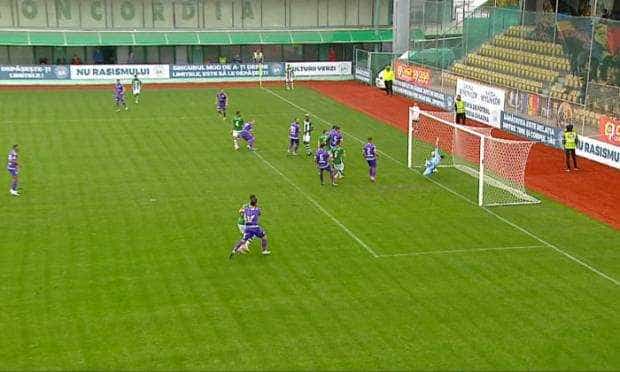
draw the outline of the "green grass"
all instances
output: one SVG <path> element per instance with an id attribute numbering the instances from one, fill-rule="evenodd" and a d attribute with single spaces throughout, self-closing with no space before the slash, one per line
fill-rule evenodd
<path id="1" fill-rule="evenodd" d="M 257 120 L 258 154 L 232 151 L 229 129 L 214 113 L 214 90 L 147 90 L 142 103 L 128 112 L 114 113 L 109 91 L 1 92 L 0 137 L 4 149 L 17 142 L 21 147 L 23 197 L 0 196 L 0 369 L 247 370 L 335 369 L 620 370 L 620 286 L 497 218 L 504 218 L 616 280 L 620 279 L 620 235 L 618 231 L 544 198 L 541 205 L 481 209 L 383 155 L 379 160 L 379 183 L 370 184 L 357 140 L 372 134 L 380 150 L 403 163 L 407 138 L 400 132 L 306 89 L 277 93 L 323 118 L 340 124 L 346 132 L 346 177 L 337 188 L 321 187 L 310 159 L 285 155 L 289 119 L 304 113 L 263 89 L 229 89 L 232 107 Z M 252 254 L 228 260 L 229 249 L 239 237 L 235 212 L 252 192 L 259 196 L 273 256 L 261 257 L 254 242 Z M 433 180 L 461 194 L 475 195 L 475 181 L 453 170 L 444 169 Z M 376 258 L 344 230 L 342 225 L 377 254 Z M 536 248 L 485 251 L 479 249 L 523 246 Z M 464 252 L 432 253 L 449 250 L 469 250 Z M 317 129 L 327 125 L 315 119 Z"/>

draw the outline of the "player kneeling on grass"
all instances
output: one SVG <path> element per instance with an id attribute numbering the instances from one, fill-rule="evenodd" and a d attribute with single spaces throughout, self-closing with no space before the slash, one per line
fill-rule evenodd
<path id="1" fill-rule="evenodd" d="M 437 168 L 441 162 L 444 157 L 441 153 L 438 144 L 437 140 L 435 148 L 431 153 L 430 159 L 425 159 L 425 169 L 423 173 L 424 176 L 430 176 L 434 173 L 438 171 Z"/>
<path id="2" fill-rule="evenodd" d="M 241 132 L 239 133 L 238 138 L 244 139 L 245 140 L 247 144 L 247 148 L 251 151 L 255 150 L 254 146 L 255 142 L 255 138 L 252 132 L 254 128 L 255 123 L 254 119 L 249 122 L 245 123 Z"/>
<path id="3" fill-rule="evenodd" d="M 341 146 L 341 142 L 342 141 L 338 140 L 335 147 L 331 149 L 332 163 L 334 167 L 334 179 L 340 179 L 344 177 L 344 163 L 345 149 Z"/>
<path id="4" fill-rule="evenodd" d="M 135 74 L 131 84 L 132 86 L 132 92 L 134 99 L 135 104 L 139 103 L 142 85 L 142 83 L 137 74 Z"/>
<path id="5" fill-rule="evenodd" d="M 235 116 L 233 119 L 233 121 L 232 136 L 234 149 L 237 150 L 239 149 L 238 140 L 240 134 L 243 129 L 244 125 L 244 122 L 242 117 L 240 111 L 236 111 Z"/>
<path id="6" fill-rule="evenodd" d="M 317 168 L 319 172 L 320 180 L 322 186 L 324 183 L 324 172 L 328 172 L 331 180 L 332 186 L 337 186 L 336 182 L 335 184 L 334 174 L 332 171 L 330 164 L 330 156 L 329 152 L 325 148 L 326 144 L 321 143 L 319 148 L 316 153 L 315 159 Z"/>
<path id="7" fill-rule="evenodd" d="M 247 242 L 248 242 L 255 237 L 261 239 L 262 255 L 268 255 L 271 253 L 268 249 L 268 244 L 266 234 L 259 224 L 259 220 L 261 215 L 261 210 L 258 206 L 258 201 L 256 195 L 251 195 L 249 205 L 244 208 L 242 212 L 244 221 L 244 231 L 242 239 L 235 244 L 229 256 L 230 259 L 236 254 L 240 253 Z"/>

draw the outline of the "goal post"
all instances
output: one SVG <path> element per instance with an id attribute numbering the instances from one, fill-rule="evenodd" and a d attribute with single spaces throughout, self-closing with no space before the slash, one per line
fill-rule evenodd
<path id="1" fill-rule="evenodd" d="M 517 205 L 539 203 L 540 201 L 527 193 L 525 186 L 525 174 L 528 157 L 534 142 L 513 140 L 494 137 L 491 128 L 483 128 L 460 125 L 454 122 L 454 114 L 446 112 L 425 112 L 414 106 L 409 109 L 407 164 L 409 168 L 423 168 L 426 160 L 436 145 L 445 156 L 440 167 L 455 169 L 477 179 L 475 185 L 471 182 L 460 182 L 459 186 L 471 189 L 463 193 L 469 198 L 476 201 L 479 206 Z"/>

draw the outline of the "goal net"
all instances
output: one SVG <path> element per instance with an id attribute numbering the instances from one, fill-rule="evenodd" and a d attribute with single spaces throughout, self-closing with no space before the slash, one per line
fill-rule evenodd
<path id="1" fill-rule="evenodd" d="M 540 201 L 527 193 L 525 186 L 525 173 L 528 156 L 534 142 L 511 140 L 493 137 L 491 128 L 479 128 L 454 124 L 454 113 L 442 112 L 429 112 L 421 111 L 417 108 L 410 108 L 409 117 L 408 148 L 408 167 L 413 168 L 423 168 L 436 144 L 445 157 L 440 166 L 455 169 L 477 179 L 477 182 L 459 182 L 459 188 L 467 188 L 462 194 L 474 200 L 481 206 L 509 205 L 539 203 Z"/>

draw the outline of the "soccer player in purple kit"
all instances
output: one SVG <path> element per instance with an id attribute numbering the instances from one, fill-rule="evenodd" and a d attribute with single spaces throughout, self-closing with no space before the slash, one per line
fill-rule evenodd
<path id="1" fill-rule="evenodd" d="M 18 144 L 14 144 L 9 152 L 8 157 L 7 169 L 12 178 L 11 183 L 10 189 L 9 191 L 11 195 L 15 196 L 19 196 L 18 187 L 18 175 L 19 171 L 18 154 Z"/>
<path id="2" fill-rule="evenodd" d="M 296 117 L 290 125 L 289 132 L 289 137 L 290 141 L 288 149 L 288 154 L 297 155 L 297 152 L 299 145 L 300 126 L 297 118 Z"/>
<path id="3" fill-rule="evenodd" d="M 244 226 L 244 234 L 241 240 L 236 243 L 229 256 L 229 260 L 236 254 L 240 253 L 251 239 L 255 237 L 261 239 L 262 255 L 268 255 L 271 253 L 268 249 L 268 244 L 266 234 L 260 225 L 259 220 L 261 216 L 261 210 L 258 206 L 258 198 L 254 195 L 250 195 L 250 204 L 244 208 L 242 213 L 245 222 Z"/>
<path id="4" fill-rule="evenodd" d="M 330 148 L 330 152 L 342 142 L 343 138 L 340 130 L 340 126 L 334 125 L 332 129 L 329 133 L 329 137 L 328 138 L 329 142 L 328 144 Z"/>
<path id="5" fill-rule="evenodd" d="M 334 179 L 334 175 L 331 168 L 330 161 L 330 156 L 329 152 L 325 148 L 325 144 L 321 143 L 315 155 L 315 160 L 317 168 L 319 171 L 320 180 L 322 185 L 324 185 L 324 180 L 323 173 L 328 171 L 332 185 L 333 186 L 337 186 Z"/>
<path id="6" fill-rule="evenodd" d="M 226 120 L 226 111 L 228 104 L 228 97 L 226 93 L 225 93 L 222 88 L 216 95 L 216 107 L 218 115 L 222 115 L 222 120 Z"/>
<path id="7" fill-rule="evenodd" d="M 376 146 L 373 144 L 373 140 L 370 136 L 367 143 L 363 146 L 362 153 L 369 166 L 369 175 L 372 182 L 376 181 L 377 156 Z"/>
<path id="8" fill-rule="evenodd" d="M 252 120 L 244 124 L 243 128 L 239 134 L 238 137 L 243 139 L 245 140 L 247 144 L 247 148 L 252 151 L 254 150 L 255 138 L 252 132 L 255 124 L 255 120 Z"/>
<path id="9" fill-rule="evenodd" d="M 115 101 L 117 108 L 117 112 L 121 112 L 121 105 L 125 110 L 129 110 L 125 102 L 124 96 L 125 94 L 125 90 L 123 85 L 120 80 L 121 79 L 117 79 L 115 86 Z"/>

